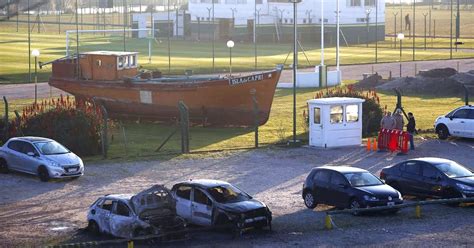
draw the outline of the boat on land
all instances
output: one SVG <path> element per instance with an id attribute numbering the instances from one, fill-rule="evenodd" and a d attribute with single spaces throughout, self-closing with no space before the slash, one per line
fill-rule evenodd
<path id="1" fill-rule="evenodd" d="M 139 70 L 137 63 L 138 52 L 97 51 L 81 53 L 79 57 L 68 57 L 52 61 L 52 75 L 49 80 L 50 85 L 73 95 L 78 99 L 91 100 L 104 106 L 111 117 L 116 118 L 136 118 L 166 121 L 174 121 L 179 118 L 178 104 L 182 100 L 189 110 L 189 118 L 191 122 L 217 126 L 251 126 L 256 124 L 257 116 L 259 125 L 265 124 L 268 120 L 275 91 L 283 66 L 277 66 L 274 70 L 242 76 L 188 76 L 163 77 L 159 71 L 147 72 Z"/>

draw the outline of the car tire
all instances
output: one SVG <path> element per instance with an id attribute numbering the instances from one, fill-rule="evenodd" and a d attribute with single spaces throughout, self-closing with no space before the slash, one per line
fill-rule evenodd
<path id="1" fill-rule="evenodd" d="M 100 230 L 99 226 L 94 220 L 90 220 L 87 227 L 87 230 L 91 233 L 95 235 L 99 235 L 100 234 Z"/>
<path id="2" fill-rule="evenodd" d="M 8 165 L 6 161 L 7 160 L 5 160 L 2 158 L 0 158 L 0 173 L 1 173 L 5 174 L 9 172 Z"/>
<path id="3" fill-rule="evenodd" d="M 357 199 L 353 198 L 349 201 L 349 205 L 348 208 L 354 210 L 352 209 L 356 209 L 361 208 L 362 205 L 361 204 Z M 351 213 L 353 214 L 351 215 L 358 216 L 362 213 L 355 211 Z"/>
<path id="4" fill-rule="evenodd" d="M 50 177 L 49 173 L 46 167 L 42 166 L 41 165 L 38 169 L 38 175 L 39 179 L 43 182 L 45 182 L 49 181 Z"/>
<path id="5" fill-rule="evenodd" d="M 305 206 L 309 209 L 314 209 L 317 205 L 314 195 L 311 191 L 308 190 L 304 192 L 303 197 Z"/>
<path id="6" fill-rule="evenodd" d="M 449 135 L 449 131 L 447 127 L 445 125 L 441 125 L 436 128 L 436 132 L 438 136 L 439 139 L 443 140 L 447 139 Z"/>

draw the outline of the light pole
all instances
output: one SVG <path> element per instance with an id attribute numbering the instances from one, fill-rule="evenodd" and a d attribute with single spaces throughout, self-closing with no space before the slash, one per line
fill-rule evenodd
<path id="1" fill-rule="evenodd" d="M 293 139 L 288 143 L 292 146 L 295 147 L 300 145 L 300 142 L 296 140 L 296 86 L 297 74 L 296 76 L 297 71 L 298 57 L 297 36 L 297 4 L 301 2 L 301 0 L 289 0 L 290 3 L 293 3 L 293 27 L 294 31 L 293 50 Z"/>
<path id="2" fill-rule="evenodd" d="M 375 33 L 375 63 L 378 63 L 378 0 L 375 0 Z M 385 40 L 385 36 L 384 34 L 384 38 Z"/>
<path id="3" fill-rule="evenodd" d="M 366 46 L 368 49 L 369 37 L 369 20 L 371 11 L 370 7 L 369 9 L 366 9 L 366 23 L 367 31 L 366 29 L 367 34 L 366 41 Z"/>
<path id="4" fill-rule="evenodd" d="M 35 104 L 37 104 L 37 58 L 39 57 L 40 53 L 41 52 L 37 49 L 33 49 L 31 53 L 32 57 L 33 55 L 35 59 L 35 72 L 34 76 L 35 82 Z"/>
<path id="5" fill-rule="evenodd" d="M 398 33 L 397 32 L 397 18 L 398 12 L 394 13 L 393 12 L 394 18 L 394 34 Z M 394 44 L 395 48 L 397 47 L 396 36 L 395 39 Z"/>
<path id="6" fill-rule="evenodd" d="M 424 50 L 426 50 L 427 36 L 427 17 L 428 13 L 423 13 L 424 19 Z"/>
<path id="7" fill-rule="evenodd" d="M 453 39 L 453 0 L 451 0 L 450 3 L 450 59 L 452 59 Z"/>
<path id="8" fill-rule="evenodd" d="M 229 49 L 229 65 L 230 77 L 232 77 L 232 48 L 233 48 L 235 44 L 234 41 L 230 40 L 228 41 L 227 42 L 227 46 Z"/>
<path id="9" fill-rule="evenodd" d="M 413 27 L 412 36 L 412 44 L 413 42 L 412 48 L 413 52 L 413 56 L 412 60 L 415 61 L 415 41 L 416 37 L 415 33 L 416 21 L 416 17 L 415 13 L 416 7 L 416 0 L 413 0 L 413 22 L 412 29 Z"/>
<path id="10" fill-rule="evenodd" d="M 400 77 L 402 77 L 402 41 L 404 38 L 405 37 L 403 33 L 399 33 L 397 36 L 398 40 L 399 38 L 400 46 L 399 44 L 400 52 L 400 60 L 399 58 L 400 64 Z"/>

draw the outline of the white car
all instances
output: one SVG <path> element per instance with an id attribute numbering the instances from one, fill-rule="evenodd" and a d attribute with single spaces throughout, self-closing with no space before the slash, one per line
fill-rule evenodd
<path id="1" fill-rule="evenodd" d="M 435 130 L 438 135 L 439 139 L 445 139 L 449 136 L 461 137 L 468 138 L 474 138 L 474 106 L 469 105 L 460 107 L 443 116 L 439 116 L 436 120 L 434 124 Z"/>
<path id="2" fill-rule="evenodd" d="M 75 154 L 57 142 L 51 139 L 39 137 L 16 137 L 8 140 L 0 149 L 0 172 L 6 173 L 10 170 L 28 173 L 38 176 L 41 181 L 47 181 L 51 178 L 77 178 L 83 175 L 84 171 L 83 161 Z"/>

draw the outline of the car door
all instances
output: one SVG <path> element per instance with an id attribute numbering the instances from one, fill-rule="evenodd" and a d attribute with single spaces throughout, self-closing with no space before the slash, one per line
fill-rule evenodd
<path id="1" fill-rule="evenodd" d="M 348 203 L 350 198 L 349 193 L 348 195 L 349 184 L 345 177 L 341 174 L 338 172 L 332 171 L 334 172 L 331 172 L 330 182 L 330 186 L 328 187 L 327 194 L 328 204 L 335 206 L 342 207 L 347 206 Z"/>
<path id="2" fill-rule="evenodd" d="M 22 164 L 21 165 L 24 171 L 26 171 L 34 174 L 37 173 L 40 163 L 39 158 L 39 154 L 37 150 L 35 149 L 33 145 L 27 142 L 22 142 L 22 146 L 21 144 L 22 150 L 20 156 Z"/>
<path id="3" fill-rule="evenodd" d="M 449 130 L 451 135 L 461 137 L 468 137 L 469 133 L 468 135 L 467 126 L 468 126 L 467 121 L 469 113 L 469 109 L 459 109 L 449 118 L 448 125 Z"/>
<path id="4" fill-rule="evenodd" d="M 192 205 L 191 208 L 192 222 L 196 224 L 206 226 L 210 226 L 212 221 L 212 202 L 208 196 L 204 193 L 204 191 L 198 188 L 194 188 L 193 191 Z"/>
<path id="5" fill-rule="evenodd" d="M 113 205 L 110 217 L 110 232 L 113 236 L 127 238 L 133 237 L 134 227 L 135 218 L 127 204 L 122 201 L 115 201 Z"/>
<path id="6" fill-rule="evenodd" d="M 435 168 L 435 167 L 428 163 L 423 163 L 421 167 L 422 169 L 422 182 L 420 182 L 422 193 L 427 196 L 442 197 L 443 195 L 443 189 L 441 183 L 442 177 L 438 169 Z"/>
<path id="7" fill-rule="evenodd" d="M 467 137 L 472 138 L 474 138 L 474 109 L 470 109 L 469 112 L 468 118 L 466 120 L 466 129 L 465 129 L 467 133 Z"/>
<path id="8" fill-rule="evenodd" d="M 8 149 L 4 149 L 5 157 L 5 158 L 10 169 L 17 170 L 18 170 L 20 165 L 21 165 L 19 157 L 21 154 L 21 149 L 22 147 L 20 141 L 13 140 L 8 143 L 7 146 Z"/>
<path id="9" fill-rule="evenodd" d="M 402 166 L 402 174 L 400 180 L 400 184 L 403 188 L 403 192 L 407 194 L 416 194 L 414 195 L 422 194 L 423 190 L 422 191 L 423 185 L 421 178 L 421 163 L 417 161 L 406 161 Z"/>
<path id="10" fill-rule="evenodd" d="M 110 217 L 114 202 L 112 199 L 104 199 L 103 201 L 96 210 L 97 212 L 97 218 L 99 227 L 101 231 L 106 233 L 110 233 Z"/>
<path id="11" fill-rule="evenodd" d="M 191 197 L 192 187 L 188 185 L 179 185 L 178 187 L 177 185 L 175 192 L 174 192 L 176 204 L 176 210 L 178 215 L 188 221 L 191 221 Z"/>
<path id="12" fill-rule="evenodd" d="M 313 191 L 315 198 L 316 202 L 326 204 L 328 201 L 328 190 L 330 183 L 330 178 L 331 176 L 330 171 L 326 170 L 320 170 L 315 173 L 313 180 Z"/>

